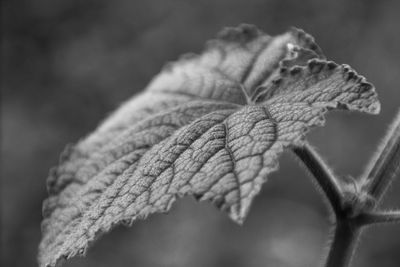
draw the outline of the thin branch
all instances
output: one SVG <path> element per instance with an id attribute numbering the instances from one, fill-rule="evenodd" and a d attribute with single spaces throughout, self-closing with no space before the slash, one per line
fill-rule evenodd
<path id="1" fill-rule="evenodd" d="M 331 206 L 334 212 L 338 216 L 342 211 L 342 191 L 337 179 L 326 163 L 322 159 L 314 149 L 314 148 L 307 143 L 306 142 L 303 146 L 294 148 L 293 151 L 300 159 L 305 165 L 311 173 L 320 187 L 323 191 L 328 199 Z"/>
<path id="2" fill-rule="evenodd" d="M 395 210 L 397 211 L 388 211 L 372 212 L 364 213 L 358 216 L 356 220 L 358 224 L 363 225 L 381 224 L 384 223 L 400 223 L 400 210 Z"/>
<path id="3" fill-rule="evenodd" d="M 400 109 L 395 119 L 391 125 L 385 138 L 382 144 L 368 166 L 363 176 L 362 184 L 367 186 L 369 194 L 376 199 L 377 203 L 380 201 L 385 192 L 400 170 Z"/>

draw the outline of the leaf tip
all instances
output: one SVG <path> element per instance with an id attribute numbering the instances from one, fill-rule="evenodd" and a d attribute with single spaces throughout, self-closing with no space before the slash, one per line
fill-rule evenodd
<path id="1" fill-rule="evenodd" d="M 243 225 L 249 211 L 251 204 L 251 198 L 244 198 L 240 200 L 238 204 L 232 205 L 229 210 L 229 216 L 233 221 L 239 225 Z"/>
<path id="2" fill-rule="evenodd" d="M 229 214 L 229 217 L 236 223 L 241 226 L 241 224 L 242 226 L 245 220 L 245 216 L 244 216 L 239 213 L 231 211 Z"/>
<path id="3" fill-rule="evenodd" d="M 380 113 L 381 109 L 381 105 L 379 101 L 377 100 L 375 101 L 370 105 L 369 110 L 371 114 L 376 115 Z"/>

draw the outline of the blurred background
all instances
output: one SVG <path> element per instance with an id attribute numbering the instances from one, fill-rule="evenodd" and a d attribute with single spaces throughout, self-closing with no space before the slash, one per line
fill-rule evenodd
<path id="1" fill-rule="evenodd" d="M 40 240 L 41 202 L 46 197 L 45 182 L 49 168 L 57 163 L 59 154 L 67 143 L 75 142 L 90 132 L 104 118 L 124 100 L 143 89 L 165 62 L 176 59 L 181 53 L 200 52 L 205 41 L 213 37 L 223 26 L 234 26 L 244 22 L 255 24 L 271 35 L 279 34 L 292 26 L 300 27 L 312 34 L 329 58 L 340 63 L 349 64 L 376 86 L 383 107 L 380 116 L 338 113 L 329 114 L 327 126 L 312 132 L 309 139 L 338 173 L 358 176 L 361 172 L 400 105 L 399 75 L 400 71 L 400 1 L 305 0 L 301 1 L 271 0 L 191 0 L 150 0 L 142 1 L 116 0 L 112 1 L 100 0 L 2 0 L 1 143 L 1 266 L 36 266 L 37 247 Z M 280 170 L 272 175 L 257 198 L 243 226 L 237 226 L 210 204 L 195 202 L 191 197 L 178 202 L 168 215 L 157 215 L 136 223 L 130 228 L 119 227 L 99 240 L 86 257 L 71 260 L 64 266 L 141 266 L 146 267 L 171 266 L 229 266 L 310 267 L 317 266 L 325 250 L 330 230 L 327 207 L 303 170 L 292 155 L 287 153 L 282 157 Z M 354 267 L 400 267 L 400 227 L 392 225 L 371 229 L 364 234 L 354 262 Z M 388 208 L 400 207 L 400 180 L 393 185 L 383 205 Z"/>

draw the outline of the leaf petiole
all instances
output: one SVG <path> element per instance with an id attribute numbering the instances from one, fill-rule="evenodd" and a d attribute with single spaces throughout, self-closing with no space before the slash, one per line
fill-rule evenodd
<path id="1" fill-rule="evenodd" d="M 332 171 L 328 166 L 318 154 L 312 146 L 307 143 L 304 143 L 303 146 L 293 148 L 293 151 L 300 159 L 306 166 L 313 176 L 315 180 L 326 196 L 336 216 L 340 215 L 342 211 L 342 203 L 343 195 L 341 187 L 335 175 Z"/>
<path id="2" fill-rule="evenodd" d="M 356 218 L 357 221 L 359 225 L 365 226 L 374 224 L 391 223 L 400 223 L 400 210 L 397 210 L 393 211 L 377 211 L 367 212 L 360 215 Z"/>

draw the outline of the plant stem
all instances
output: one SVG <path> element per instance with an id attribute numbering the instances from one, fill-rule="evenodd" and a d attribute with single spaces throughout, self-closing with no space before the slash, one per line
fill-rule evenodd
<path id="1" fill-rule="evenodd" d="M 359 238 L 361 231 L 361 227 L 350 220 L 342 219 L 337 221 L 333 239 L 324 267 L 349 267 L 354 253 L 357 246 L 357 242 Z"/>
<path id="2" fill-rule="evenodd" d="M 354 253 L 356 249 L 359 237 L 364 226 L 380 223 L 400 223 L 400 211 L 389 211 L 381 212 L 376 210 L 377 205 L 382 196 L 400 169 L 400 110 L 387 135 L 383 144 L 369 166 L 361 181 L 361 190 L 367 190 L 366 193 L 376 199 L 377 204 L 371 208 L 364 208 L 359 215 L 354 215 L 351 209 L 356 209 L 359 204 L 358 200 L 346 199 L 339 181 L 327 165 L 310 145 L 306 143 L 300 147 L 296 147 L 292 150 L 300 159 L 311 173 L 315 180 L 326 196 L 333 210 L 336 220 L 336 226 L 334 232 L 333 241 L 331 245 L 325 262 L 323 267 L 349 267 Z M 356 193 L 355 197 L 361 198 Z"/>
<path id="3" fill-rule="evenodd" d="M 373 211 L 373 212 L 364 213 L 358 216 L 357 220 L 359 225 L 369 225 L 381 223 L 400 223 L 400 211 L 398 210 L 396 211 L 385 211 L 377 212 Z"/>
<path id="4" fill-rule="evenodd" d="M 324 267 L 348 267 L 350 263 L 356 247 L 359 236 L 361 232 L 361 228 L 359 224 L 354 224 L 345 211 L 342 202 L 344 198 L 341 187 L 336 177 L 327 165 L 313 148 L 309 144 L 305 143 L 302 147 L 297 147 L 293 149 L 294 152 L 306 166 L 313 176 L 318 184 L 325 194 L 334 212 L 336 219 L 336 226 L 334 232 L 333 241 L 330 247 L 328 255 L 324 265 Z"/>
<path id="5" fill-rule="evenodd" d="M 381 223 L 400 223 L 400 211 L 392 211 L 376 212 L 371 212 L 363 213 L 354 218 L 350 218 L 345 214 L 338 218 L 332 242 L 324 267 L 349 267 L 351 263 L 354 253 L 357 247 L 358 241 L 363 227 L 369 225 Z"/>
<path id="6" fill-rule="evenodd" d="M 314 149 L 312 146 L 307 143 L 306 142 L 303 146 L 294 148 L 293 151 L 301 160 L 305 164 L 307 168 L 311 173 L 320 187 L 323 191 L 327 198 L 333 210 L 336 215 L 340 213 L 342 209 L 342 191 L 337 179 L 326 163 L 322 159 Z"/>
<path id="7" fill-rule="evenodd" d="M 361 181 L 363 185 L 367 186 L 369 194 L 376 199 L 377 205 L 387 189 L 396 176 L 400 169 L 400 109 L 390 128 L 382 144 L 366 169 L 365 173 Z"/>

